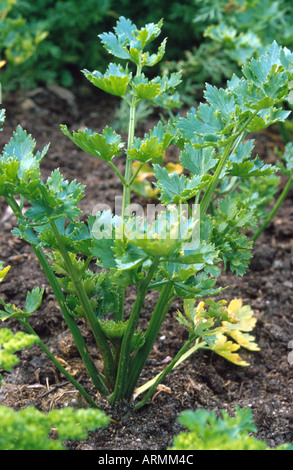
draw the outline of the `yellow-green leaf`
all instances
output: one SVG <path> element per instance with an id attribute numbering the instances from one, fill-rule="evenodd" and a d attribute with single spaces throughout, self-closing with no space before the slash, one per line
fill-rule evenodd
<path id="1" fill-rule="evenodd" d="M 213 351 L 227 360 L 239 366 L 248 366 L 249 364 L 241 358 L 239 354 L 236 351 L 240 350 L 240 345 L 232 341 L 227 340 L 227 337 L 223 333 L 217 334 L 217 340 L 208 348 Z"/>
<path id="2" fill-rule="evenodd" d="M 7 266 L 7 267 L 1 270 L 0 273 L 0 284 L 3 281 L 10 269 L 10 266 Z"/>
<path id="3" fill-rule="evenodd" d="M 229 336 L 241 346 L 249 350 L 253 351 L 257 351 L 260 349 L 254 340 L 255 338 L 251 335 L 247 333 L 251 332 L 254 328 L 257 321 L 254 316 L 254 312 L 249 305 L 243 306 L 242 299 L 235 299 L 230 302 L 228 306 L 228 310 L 238 319 L 238 323 L 234 324 L 227 322 L 223 322 L 223 325 L 226 329 L 225 334 Z"/>

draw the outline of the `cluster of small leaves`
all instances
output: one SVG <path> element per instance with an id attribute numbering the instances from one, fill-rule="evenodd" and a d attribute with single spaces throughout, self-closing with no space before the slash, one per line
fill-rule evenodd
<path id="1" fill-rule="evenodd" d="M 47 145 L 42 152 L 35 152 L 36 141 L 20 126 L 18 126 L 9 143 L 5 145 L 2 155 L 0 157 L 0 195 L 4 196 L 11 195 L 9 196 L 19 195 L 31 202 L 32 207 L 27 211 L 26 215 L 33 222 L 43 222 L 51 217 L 59 217 L 64 214 L 71 220 L 77 217 L 80 213 L 77 204 L 83 196 L 83 186 L 75 181 L 69 182 L 65 180 L 58 169 L 54 170 L 45 183 L 41 180 L 40 164 L 48 150 L 49 146 Z"/>
<path id="2" fill-rule="evenodd" d="M 286 0 L 279 0 L 272 2 L 268 0 L 238 1 L 238 0 L 228 5 L 224 2 L 218 7 L 221 11 L 218 18 L 206 18 L 210 24 L 204 31 L 204 35 L 210 36 L 213 40 L 218 41 L 221 46 L 225 45 L 227 55 L 236 62 L 241 64 L 252 56 L 262 52 L 262 49 L 275 39 L 283 45 L 292 46 L 292 36 L 289 25 L 291 21 L 293 12 L 291 7 Z M 207 11 L 213 2 L 203 2 L 202 0 L 199 2 Z M 229 55 L 234 51 L 238 53 L 238 58 L 235 54 Z"/>
<path id="3" fill-rule="evenodd" d="M 23 332 L 17 332 L 15 335 L 10 329 L 4 328 L 0 328 L 0 370 L 2 369 L 8 372 L 16 365 L 19 363 L 19 360 L 15 353 L 24 348 L 29 347 L 36 343 L 37 343 L 37 337 Z M 0 373 L 0 388 L 2 384 L 2 377 Z"/>
<path id="4" fill-rule="evenodd" d="M 186 326 L 190 333 L 194 334 L 201 343 L 196 345 L 197 348 L 206 349 L 211 351 L 223 357 L 227 360 L 239 366 L 245 366 L 249 365 L 238 353 L 239 349 L 243 348 L 250 351 L 259 351 L 259 347 L 255 342 L 255 338 L 250 334 L 253 330 L 256 324 L 256 319 L 252 310 L 249 305 L 243 305 L 241 299 L 234 299 L 227 306 L 227 302 L 223 300 L 218 302 L 209 299 L 205 302 L 201 301 L 196 307 L 193 300 L 184 300 L 184 313 L 178 312 L 177 320 Z"/>
<path id="5" fill-rule="evenodd" d="M 32 28 L 31 24 L 24 18 L 19 15 L 17 18 L 11 15 L 16 0 L 4 0 L 1 2 L 0 19 L 0 41 L 1 59 L 7 62 L 8 74 L 10 74 L 12 69 L 28 61 L 35 53 L 39 43 L 43 41 L 49 33 L 39 24 Z"/>
<path id="6" fill-rule="evenodd" d="M 93 431 L 99 428 L 107 426 L 109 419 L 102 411 L 91 409 L 82 409 L 76 410 L 70 407 L 63 409 L 49 411 L 47 414 L 43 413 L 31 406 L 19 411 L 15 411 L 5 406 L 0 406 L 0 413 L 1 426 L 0 435 L 0 446 L 1 450 L 67 450 L 63 443 L 69 440 L 85 440 L 88 436 L 88 431 Z"/>
<path id="7" fill-rule="evenodd" d="M 248 265 L 252 245 L 248 241 L 244 231 L 252 228 L 256 222 L 259 212 L 270 199 L 262 194 L 262 198 L 252 193 L 249 182 L 251 178 L 260 178 L 260 181 L 267 181 L 267 187 L 271 188 L 269 193 L 270 197 L 276 192 L 277 180 L 272 178 L 278 168 L 263 163 L 258 156 L 252 157 L 253 147 L 253 140 L 242 141 L 246 134 L 285 120 L 291 112 L 284 110 L 278 105 L 288 98 L 292 84 L 293 68 L 293 55 L 288 49 L 279 47 L 275 41 L 260 59 L 254 59 L 243 67 L 243 78 L 233 76 L 225 88 L 218 88 L 207 84 L 204 94 L 206 102 L 200 104 L 197 110 L 193 109 L 184 117 L 180 118 L 175 126 L 182 151 L 180 155 L 180 164 L 190 174 L 169 173 L 158 165 L 155 166 L 156 186 L 160 192 L 160 200 L 164 204 L 188 202 L 208 191 L 221 160 L 226 162 L 219 176 L 221 183 L 221 188 L 214 187 L 215 193 L 211 202 L 213 210 L 212 217 L 206 215 L 206 206 L 201 217 L 202 226 L 201 237 L 205 242 L 213 243 L 216 249 L 220 251 L 220 257 L 226 266 L 238 274 L 243 274 Z M 242 191 L 245 192 L 245 186 L 253 205 L 245 205 L 242 200 Z M 229 194 L 235 183 L 240 191 Z"/>
<path id="8" fill-rule="evenodd" d="M 1 450 L 65 450 L 64 441 L 71 440 L 81 440 L 86 439 L 88 435 L 87 431 L 92 431 L 98 428 L 105 427 L 109 423 L 109 419 L 102 411 L 94 409 L 82 409 L 76 410 L 69 408 L 58 410 L 53 410 L 46 414 L 41 412 L 34 407 L 30 406 L 20 411 L 15 411 L 7 406 L 0 406 L 0 418 L 1 422 L 0 439 L 0 446 Z M 24 348 L 29 347 L 38 342 L 38 337 L 20 331 L 14 334 L 9 328 L 0 328 L 0 370 L 3 369 L 8 372 L 20 362 L 15 353 Z M 0 273 L 3 277 L 4 269 Z M 0 388 L 2 378 L 0 374 Z"/>
<path id="9" fill-rule="evenodd" d="M 225 178 L 222 180 L 219 192 L 224 195 L 229 193 L 230 199 L 236 203 L 239 208 L 249 207 L 253 216 L 251 223 L 254 228 L 257 221 L 259 222 L 263 220 L 267 214 L 267 209 L 274 201 L 280 185 L 280 175 L 274 174 L 261 177 L 262 176 L 247 178 L 237 178 L 230 180 L 229 178 Z"/>
<path id="10" fill-rule="evenodd" d="M 252 413 L 249 408 L 241 408 L 237 406 L 234 417 L 231 417 L 226 411 L 222 411 L 221 417 L 217 417 L 216 413 L 201 409 L 195 411 L 187 410 L 181 413 L 178 420 L 188 431 L 180 434 L 174 437 L 173 444 L 168 450 L 267 450 L 293 450 L 293 446 L 289 444 L 283 444 L 275 449 L 271 449 L 266 442 L 259 439 L 250 433 L 257 433 L 257 428 L 255 427 Z"/>
<path id="11" fill-rule="evenodd" d="M 284 153 L 276 152 L 280 155 L 281 161 L 276 163 L 281 173 L 285 175 L 290 177 L 292 175 L 293 169 L 293 143 L 291 142 L 290 142 L 286 144 L 285 148 Z"/>
<path id="12" fill-rule="evenodd" d="M 37 343 L 37 339 L 35 335 L 30 335 L 22 332 L 18 332 L 13 335 L 12 331 L 6 328 L 0 328 L 0 369 L 4 369 L 6 371 L 10 371 L 14 366 L 18 364 L 19 360 L 14 353 L 22 349 L 30 346 L 35 343 Z"/>
<path id="13" fill-rule="evenodd" d="M 112 1 L 104 0 L 98 3 L 94 0 L 83 2 L 76 0 L 58 0 L 53 3 L 49 0 L 37 0 L 33 3 L 29 1 L 6 0 L 0 4 L 9 4 L 11 10 L 5 19 L 5 23 L 12 23 L 13 27 L 5 38 L 11 49 L 12 58 L 21 59 L 26 56 L 30 58 L 24 62 L 5 69 L 4 73 L 5 87 L 11 89 L 22 88 L 31 89 L 41 83 L 58 83 L 65 87 L 72 85 L 73 81 L 72 64 L 82 65 L 99 63 L 104 60 L 101 48 L 96 47 L 97 28 L 101 22 L 106 20 Z"/>
<path id="14" fill-rule="evenodd" d="M 129 61 L 140 67 L 152 67 L 158 63 L 164 56 L 166 44 L 166 38 L 161 44 L 158 49 L 157 53 L 144 52 L 146 46 L 159 36 L 162 26 L 162 20 L 158 24 L 150 23 L 139 30 L 129 19 L 121 17 L 114 28 L 114 32 L 100 34 L 101 40 L 106 50 L 117 58 Z M 139 100 L 143 99 L 152 100 L 180 84 L 181 74 L 179 73 L 172 74 L 170 77 L 165 76 L 162 81 L 161 77 L 156 77 L 151 80 L 147 79 L 144 74 L 134 77 L 128 67 L 124 68 L 119 64 L 110 63 L 106 72 L 103 74 L 97 71 L 91 72 L 84 70 L 83 72 L 92 84 L 106 92 L 123 98 L 128 90 Z"/>
<path id="15" fill-rule="evenodd" d="M 206 1 L 200 0 L 191 9 L 189 15 L 200 38 L 196 47 L 186 49 L 185 56 L 178 61 L 174 60 L 162 65 L 167 71 L 183 70 L 184 84 L 180 92 L 186 101 L 190 103 L 190 97 L 202 89 L 202 84 L 207 81 L 216 85 L 222 84 L 225 79 L 229 79 L 233 73 L 240 74 L 240 68 L 253 57 L 260 56 L 268 45 L 275 39 L 280 45 L 292 48 L 293 40 L 291 28 L 293 13 L 292 5 L 284 0 L 277 0 L 273 2 L 269 0 L 250 0 L 227 2 L 220 0 L 210 0 Z"/>

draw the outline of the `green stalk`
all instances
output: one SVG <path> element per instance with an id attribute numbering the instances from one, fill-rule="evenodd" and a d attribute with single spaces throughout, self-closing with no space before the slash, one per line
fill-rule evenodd
<path id="1" fill-rule="evenodd" d="M 65 264 L 73 284 L 87 320 L 91 328 L 97 344 L 101 352 L 103 358 L 105 375 L 107 384 L 111 390 L 115 382 L 114 374 L 115 369 L 114 366 L 114 358 L 110 346 L 104 333 L 98 322 L 82 283 L 72 264 L 70 257 L 64 244 L 54 221 L 50 221 L 50 225 L 53 231 Z"/>
<path id="2" fill-rule="evenodd" d="M 166 315 L 169 309 L 170 303 L 170 296 L 173 286 L 170 282 L 163 287 L 161 292 L 149 324 L 144 337 L 144 345 L 138 350 L 133 358 L 132 367 L 128 381 L 127 398 L 130 399 L 132 395 L 142 370 L 152 349 Z"/>
<path id="3" fill-rule="evenodd" d="M 191 345 L 195 340 L 195 335 L 192 335 L 185 344 L 179 351 L 170 363 L 157 377 L 142 400 L 134 407 L 138 409 L 145 405 L 149 399 L 153 394 L 157 387 L 164 379 L 173 369 L 176 365 L 180 359 L 188 350 Z"/>
<path id="4" fill-rule="evenodd" d="M 205 341 L 200 342 L 199 338 L 195 341 L 195 345 L 185 352 L 182 353 L 177 361 L 173 366 L 172 371 L 176 368 L 198 349 L 205 349 L 204 345 L 206 344 Z M 134 396 L 136 400 L 136 398 L 151 388 L 159 378 L 161 376 L 162 372 L 158 374 L 153 378 L 135 390 Z"/>
<path id="5" fill-rule="evenodd" d="M 131 186 L 135 179 L 138 175 L 144 164 L 144 162 L 140 163 L 140 164 L 135 172 L 131 178 L 131 180 L 129 182 L 129 186 Z"/>
<path id="6" fill-rule="evenodd" d="M 42 249 L 38 246 L 31 244 L 34 251 L 50 285 L 61 310 L 68 327 L 73 337 L 84 364 L 94 384 L 102 395 L 108 395 L 108 391 L 99 374 L 92 360 L 84 339 L 74 319 L 71 315 L 67 308 L 65 298 L 63 292 L 53 271 Z M 23 215 L 18 205 L 13 197 L 6 197 L 5 199 L 7 203 L 11 208 L 17 218 L 26 222 L 26 219 Z"/>
<path id="7" fill-rule="evenodd" d="M 118 302 L 119 302 L 117 311 L 115 313 L 114 311 L 114 316 L 113 318 L 115 322 L 123 321 L 124 315 L 124 310 L 125 292 L 125 288 L 123 287 L 119 287 L 119 293 Z"/>
<path id="8" fill-rule="evenodd" d="M 123 185 L 126 185 L 127 184 L 125 179 L 116 166 L 111 160 L 109 163 L 110 166 L 114 171 L 117 175 L 121 181 Z"/>
<path id="9" fill-rule="evenodd" d="M 278 199 L 275 205 L 271 211 L 268 215 L 263 223 L 257 231 L 252 238 L 252 241 L 255 242 L 263 232 L 269 224 L 274 217 L 277 212 L 285 199 L 292 185 L 293 181 L 293 173 L 289 178 L 287 183 L 281 194 Z"/>
<path id="10" fill-rule="evenodd" d="M 125 178 L 125 183 L 123 187 L 123 192 L 122 215 L 122 220 L 124 220 L 126 214 L 125 213 L 126 207 L 129 206 L 130 202 L 131 188 L 130 183 L 132 175 L 132 168 L 133 160 L 127 155 L 126 159 Z M 135 126 L 135 119 L 137 100 L 133 95 L 130 107 L 129 127 L 128 132 L 128 140 L 127 151 L 131 148 L 134 140 Z"/>
<path id="11" fill-rule="evenodd" d="M 207 190 L 200 204 L 200 211 L 201 215 L 206 212 L 210 204 L 213 194 L 218 183 L 219 178 L 224 168 L 231 153 L 235 150 L 242 140 L 244 136 L 244 131 L 241 134 L 227 145 L 215 171 L 215 172 Z"/>
<path id="12" fill-rule="evenodd" d="M 237 148 L 243 139 L 245 135 L 245 131 L 247 127 L 252 120 L 256 115 L 258 111 L 255 111 L 247 120 L 241 127 L 237 133 L 235 134 L 235 138 L 231 140 L 231 142 L 227 145 L 215 171 L 215 172 L 207 190 L 203 197 L 203 198 L 200 204 L 200 211 L 201 215 L 206 213 L 217 185 L 221 174 L 227 162 L 229 157 Z"/>
<path id="13" fill-rule="evenodd" d="M 123 195 L 122 216 L 122 220 L 124 220 L 126 207 L 130 204 L 131 189 L 132 171 L 132 166 L 133 162 L 131 158 L 130 159 L 127 154 L 126 160 L 125 175 L 124 180 L 125 178 L 125 183 L 123 189 Z M 136 107 L 138 102 L 137 98 L 133 95 L 130 105 L 129 123 L 128 132 L 128 136 L 127 151 L 132 147 L 134 141 L 135 129 Z M 136 76 L 139 76 L 141 73 L 141 69 L 142 69 L 141 65 L 138 65 L 137 68 Z"/>
<path id="14" fill-rule="evenodd" d="M 38 344 L 45 353 L 54 364 L 56 367 L 73 385 L 87 401 L 93 408 L 98 408 L 97 404 L 94 402 L 86 391 L 72 376 L 60 363 L 41 340 L 32 327 L 25 321 L 20 321 L 21 323 L 26 329 L 29 333 L 35 335 L 38 339 Z"/>
<path id="15" fill-rule="evenodd" d="M 57 301 L 60 307 L 66 322 L 70 330 L 78 349 L 82 359 L 93 382 L 96 387 L 102 395 L 107 396 L 109 392 L 93 362 L 84 339 L 73 317 L 68 311 L 64 295 L 59 285 L 58 281 L 47 260 L 47 259 L 42 251 L 36 247 L 35 252 L 47 278 L 51 286 Z"/>
<path id="16" fill-rule="evenodd" d="M 114 392 L 110 398 L 110 402 L 113 406 L 117 401 L 125 399 L 129 371 L 131 348 L 131 341 L 135 332 L 143 305 L 149 284 L 151 281 L 159 262 L 159 258 L 156 258 L 149 270 L 144 280 L 139 287 L 138 292 L 127 326 L 126 330 L 123 336 L 119 361 Z"/>

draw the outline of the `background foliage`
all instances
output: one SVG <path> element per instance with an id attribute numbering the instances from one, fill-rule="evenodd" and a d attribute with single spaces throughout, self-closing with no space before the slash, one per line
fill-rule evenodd
<path id="1" fill-rule="evenodd" d="M 238 72 L 243 64 L 253 55 L 257 55 L 275 39 L 282 46 L 292 47 L 293 41 L 292 25 L 293 7 L 291 0 L 206 0 L 185 0 L 181 3 L 177 0 L 159 0 L 134 2 L 130 0 L 86 0 L 82 2 L 75 0 L 37 0 L 33 2 L 26 0 L 0 0 L 1 25 L 0 42 L 1 56 L 7 63 L 2 75 L 2 80 L 6 88 L 31 88 L 41 82 L 56 82 L 64 86 L 71 86 L 74 78 L 81 77 L 80 70 L 84 67 L 101 70 L 106 64 L 106 56 L 97 35 L 112 28 L 120 15 L 129 18 L 139 27 L 149 22 L 155 23 L 164 17 L 164 32 L 168 39 L 168 47 L 163 66 L 166 72 L 182 70 L 184 79 L 181 88 L 185 95 L 185 99 L 201 90 L 206 80 L 215 84 L 220 84 L 234 72 Z"/>

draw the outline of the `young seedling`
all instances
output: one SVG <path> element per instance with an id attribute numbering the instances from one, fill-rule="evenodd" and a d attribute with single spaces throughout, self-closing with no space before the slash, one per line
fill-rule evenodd
<path id="1" fill-rule="evenodd" d="M 122 208 L 120 215 L 103 210 L 82 220 L 78 204 L 83 196 L 83 186 L 76 181 L 67 182 L 57 168 L 44 182 L 40 177 L 40 164 L 48 149 L 35 153 L 35 141 L 19 126 L 0 157 L 0 192 L 15 214 L 18 226 L 12 231 L 31 245 L 47 277 L 90 376 L 100 394 L 106 397 L 113 406 L 121 402 L 130 402 L 142 392 L 136 392 L 140 376 L 167 314 L 175 298 L 182 298 L 184 305 L 183 312 L 178 312 L 178 320 L 188 329 L 188 339 L 165 370 L 152 381 L 144 385 L 145 397 L 135 405 L 141 407 L 169 372 L 199 348 L 209 349 L 240 365 L 246 364 L 235 352 L 240 346 L 254 350 L 258 349 L 250 333 L 255 323 L 251 309 L 236 299 L 230 303 L 202 300 L 223 290 L 215 285 L 222 268 L 229 269 L 239 275 L 244 274 L 251 256 L 252 242 L 246 237 L 246 231 L 256 226 L 258 204 L 253 208 L 241 203 L 241 194 L 236 198 L 231 197 L 229 191 L 239 179 L 272 175 L 277 169 L 264 163 L 257 157 L 252 158 L 253 140 L 244 141 L 246 134 L 286 119 L 289 113 L 281 108 L 288 95 L 293 73 L 293 53 L 274 43 L 258 61 L 254 59 L 244 67 L 242 78 L 233 77 L 223 89 L 206 85 L 205 102 L 174 122 L 160 122 L 143 137 L 135 136 L 136 108 L 141 100 L 157 101 L 172 95 L 180 81 L 180 73 L 148 79 L 144 71 L 158 63 L 164 56 L 166 40 L 161 43 L 156 52 L 148 53 L 147 48 L 161 33 L 162 21 L 139 29 L 129 20 L 121 17 L 113 31 L 100 36 L 107 51 L 115 57 L 115 63 L 110 63 L 105 73 L 84 70 L 85 77 L 95 86 L 124 100 L 129 105 L 129 127 L 127 144 L 123 144 L 121 136 L 108 126 L 100 133 L 87 129 L 72 132 L 64 125 L 60 128 L 80 149 L 107 162 L 119 178 L 123 187 Z M 161 202 L 159 214 L 151 218 L 146 207 L 135 217 L 130 204 L 132 185 L 146 164 L 153 168 L 156 179 L 154 185 Z M 83 318 L 90 328 L 103 362 L 103 370 L 98 369 L 91 356 L 77 324 L 77 318 Z M 170 172 L 162 164 L 164 151 L 172 144 L 180 149 L 180 162 L 185 172 Z M 145 332 L 140 329 L 140 318 L 148 291 L 157 291 L 159 295 Z M 136 288 L 136 297 L 129 315 L 125 312 L 127 289 L 130 285 Z M 24 310 L 25 316 L 17 315 L 30 333 L 29 311 Z M 13 315 L 11 307 L 3 302 L 2 319 Z M 125 172 L 120 171 L 115 161 L 125 153 Z M 23 211 L 25 201 L 29 208 Z"/>

